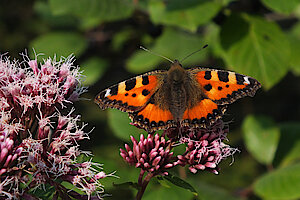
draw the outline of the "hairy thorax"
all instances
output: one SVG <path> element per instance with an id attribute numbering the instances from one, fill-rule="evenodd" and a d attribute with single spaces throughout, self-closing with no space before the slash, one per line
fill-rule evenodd
<path id="1" fill-rule="evenodd" d="M 160 108 L 164 110 L 169 110 L 173 116 L 175 121 L 179 121 L 181 120 L 185 110 L 188 108 L 193 108 L 199 100 L 203 99 L 204 95 L 199 91 L 197 84 L 193 80 L 191 76 L 187 71 L 183 69 L 179 63 L 175 62 L 168 71 L 163 78 L 163 84 L 161 88 L 156 92 L 155 97 L 155 101 Z"/>

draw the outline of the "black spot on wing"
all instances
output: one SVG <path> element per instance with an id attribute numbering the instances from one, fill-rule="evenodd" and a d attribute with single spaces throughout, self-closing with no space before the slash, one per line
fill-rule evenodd
<path id="1" fill-rule="evenodd" d="M 142 92 L 142 95 L 146 96 L 151 93 L 150 92 L 150 91 L 146 89 L 145 88 Z"/>
<path id="2" fill-rule="evenodd" d="M 126 81 L 125 82 L 125 87 L 126 85 L 125 90 L 128 91 L 134 88 L 136 84 L 136 78 L 132 78 L 134 79 L 130 79 Z"/>
<path id="3" fill-rule="evenodd" d="M 255 85 L 259 84 L 258 81 L 253 78 L 249 77 L 248 78 L 248 79 L 250 83 L 250 85 Z"/>
<path id="4" fill-rule="evenodd" d="M 110 94 L 111 96 L 119 94 L 118 93 L 118 85 L 114 85 L 116 86 L 112 86 L 110 89 Z"/>
<path id="5" fill-rule="evenodd" d="M 144 85 L 148 85 L 149 84 L 149 80 L 148 76 L 142 76 L 142 84 Z"/>
<path id="6" fill-rule="evenodd" d="M 154 121 L 153 120 L 150 124 L 151 127 L 154 128 L 152 127 L 157 127 L 157 123 Z"/>
<path id="7" fill-rule="evenodd" d="M 237 84 L 242 85 L 244 84 L 244 76 L 239 74 L 236 74 L 236 78 Z"/>
<path id="8" fill-rule="evenodd" d="M 203 77 L 207 80 L 210 80 L 212 76 L 211 75 L 211 71 L 205 71 L 205 76 Z"/>
<path id="9" fill-rule="evenodd" d="M 223 82 L 228 82 L 229 80 L 229 76 L 228 78 L 229 74 L 229 73 L 225 71 L 219 71 L 217 72 L 219 80 Z"/>
<path id="10" fill-rule="evenodd" d="M 204 89 L 208 91 L 210 91 L 212 89 L 212 85 L 210 84 L 208 84 L 204 86 Z"/>
<path id="11" fill-rule="evenodd" d="M 158 126 L 163 127 L 161 126 L 165 126 L 165 123 L 163 121 L 159 121 L 158 124 Z"/>

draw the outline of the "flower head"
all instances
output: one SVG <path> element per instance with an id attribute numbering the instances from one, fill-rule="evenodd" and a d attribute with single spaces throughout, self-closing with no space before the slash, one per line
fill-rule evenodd
<path id="1" fill-rule="evenodd" d="M 14 162 L 15 162 L 22 152 L 22 147 L 16 147 L 14 144 L 14 140 L 9 137 L 6 136 L 8 135 L 4 133 L 6 132 L 0 132 L 0 176 L 7 172 L 9 172 L 8 171 Z"/>
<path id="2" fill-rule="evenodd" d="M 140 168 L 145 171 L 155 174 L 167 174 L 166 170 L 176 165 L 173 160 L 174 159 L 173 154 L 170 150 L 171 145 L 170 141 L 166 141 L 164 137 L 162 137 L 157 134 L 154 135 L 148 134 L 148 137 L 146 139 L 141 133 L 139 143 L 135 138 L 131 136 L 133 144 L 132 150 L 126 143 L 125 145 L 125 149 L 120 149 L 121 155 L 125 161 L 131 165 L 134 165 L 135 167 Z"/>
<path id="3" fill-rule="evenodd" d="M 226 136 L 229 131 L 228 126 L 224 126 L 223 120 L 218 120 L 208 128 L 196 128 L 184 127 L 170 128 L 164 131 L 163 136 L 155 135 L 148 133 L 148 137 L 146 138 L 141 134 L 139 142 L 131 136 L 131 138 L 133 145 L 132 150 L 127 143 L 125 146 L 125 150 L 120 148 L 120 153 L 124 160 L 131 165 L 153 174 L 154 175 L 166 175 L 168 169 L 177 165 L 184 166 L 188 165 L 191 172 L 195 173 L 199 170 L 208 170 L 218 175 L 218 164 L 225 158 L 234 154 L 237 150 L 222 142 L 227 139 Z M 178 154 L 175 158 L 172 151 L 176 146 L 183 145 L 187 146 L 185 152 Z M 164 135 L 166 135 L 168 139 L 165 139 Z"/>
<path id="4" fill-rule="evenodd" d="M 208 170 L 218 175 L 218 165 L 220 161 L 229 156 L 234 154 L 237 150 L 223 143 L 229 130 L 228 126 L 224 126 L 223 122 L 220 118 L 210 126 L 206 128 L 193 128 L 186 126 L 166 129 L 161 136 L 157 134 L 148 133 L 147 139 L 142 134 L 140 137 L 140 142 L 131 136 L 131 140 L 133 144 L 132 150 L 128 144 L 125 144 L 125 149 L 120 149 L 120 154 L 127 163 L 141 169 L 138 181 L 138 185 L 140 188 L 136 196 L 136 199 L 141 199 L 148 184 L 151 178 L 158 175 L 162 175 L 163 176 L 168 175 L 168 170 L 173 167 L 178 166 L 188 166 L 190 171 L 194 174 L 200 170 Z M 187 146 L 184 152 L 180 152 L 175 157 L 172 150 L 181 145 Z"/>
<path id="5" fill-rule="evenodd" d="M 218 174 L 218 170 L 217 166 L 221 160 L 233 154 L 237 149 L 232 148 L 224 143 L 223 142 L 229 130 L 228 127 L 225 127 L 222 121 L 220 119 L 208 128 L 195 128 L 197 129 L 184 128 L 182 132 L 182 137 L 180 138 L 180 142 L 186 144 L 186 151 L 181 155 L 176 156 L 178 159 L 177 164 L 183 166 L 188 165 L 191 172 L 195 173 L 199 170 L 207 170 L 211 171 L 216 174 Z"/>
<path id="6" fill-rule="evenodd" d="M 73 65 L 73 58 L 71 57 L 57 61 L 49 59 L 40 64 L 35 60 L 30 60 L 25 56 L 25 62 L 20 63 L 16 61 L 13 62 L 6 58 L 0 56 L 0 176 L 0 198 L 5 197 L 9 199 L 35 199 L 34 195 L 29 192 L 33 189 L 46 189 L 46 184 L 54 187 L 56 191 L 53 198 L 63 197 L 72 197 L 80 199 L 86 199 L 95 194 L 94 198 L 100 199 L 103 191 L 103 187 L 99 180 L 107 176 L 102 170 L 101 165 L 88 161 L 79 161 L 80 155 L 89 154 L 81 150 L 78 142 L 84 139 L 89 139 L 88 135 L 84 130 L 86 124 L 80 125 L 80 116 L 74 115 L 74 109 L 70 109 L 73 101 L 78 100 L 79 95 L 87 89 L 81 86 L 82 77 L 78 67 Z M 60 184 L 63 181 L 68 182 L 87 194 L 80 194 L 74 191 L 69 191 Z M 28 186 L 24 188 L 19 187 L 21 183 Z"/>

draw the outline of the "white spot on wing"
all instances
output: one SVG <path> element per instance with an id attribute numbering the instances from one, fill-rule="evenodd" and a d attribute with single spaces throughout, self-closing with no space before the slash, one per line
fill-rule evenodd
<path id="1" fill-rule="evenodd" d="M 106 97 L 110 95 L 110 91 L 112 90 L 108 89 L 107 89 L 105 94 L 105 98 Z"/>
<path id="2" fill-rule="evenodd" d="M 250 84 L 249 77 L 245 76 L 244 77 L 244 83 L 249 84 Z"/>

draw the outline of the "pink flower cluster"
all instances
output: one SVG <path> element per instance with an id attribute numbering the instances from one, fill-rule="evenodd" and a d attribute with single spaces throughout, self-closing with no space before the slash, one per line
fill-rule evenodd
<path id="1" fill-rule="evenodd" d="M 30 60 L 25 56 L 25 61 L 20 63 L 16 61 L 12 61 L 7 58 L 2 56 L 0 60 L 0 153 L 0 199 L 35 199 L 40 197 L 35 196 L 35 189 L 44 190 L 54 188 L 53 198 L 70 199 L 70 198 L 83 199 L 100 199 L 103 192 L 103 186 L 99 180 L 107 176 L 101 169 L 101 165 L 96 163 L 91 162 L 89 152 L 85 152 L 79 149 L 78 141 L 89 138 L 87 133 L 84 131 L 85 125 L 80 125 L 80 116 L 76 116 L 72 107 L 72 102 L 78 99 L 81 93 L 87 90 L 80 85 L 82 78 L 79 68 L 73 65 L 73 58 L 71 57 L 57 61 L 48 59 L 39 65 L 36 60 Z M 60 183 L 64 181 L 71 183 L 74 188 L 80 189 L 84 193 L 79 193 L 66 188 Z"/>
<path id="2" fill-rule="evenodd" d="M 135 138 L 131 136 L 131 139 L 133 143 L 133 148 L 131 149 L 126 143 L 125 146 L 126 150 L 120 149 L 121 153 L 120 153 L 123 158 L 127 162 L 131 165 L 133 165 L 138 168 L 141 168 L 142 170 L 150 172 L 154 174 L 169 174 L 165 171 L 175 165 L 172 161 L 173 152 L 170 151 L 171 145 L 170 141 L 166 141 L 164 138 L 159 136 L 158 134 L 154 135 L 149 134 L 147 138 L 144 138 L 144 134 L 141 134 L 139 143 Z"/>
<path id="3" fill-rule="evenodd" d="M 141 173 L 147 172 L 152 174 L 152 176 L 159 175 L 168 175 L 167 170 L 177 165 L 184 166 L 189 166 L 189 170 L 195 174 L 198 170 L 208 170 L 218 175 L 218 169 L 217 167 L 221 160 L 234 154 L 238 150 L 223 143 L 229 130 L 227 126 L 226 128 L 221 120 L 218 120 L 208 128 L 190 128 L 188 127 L 172 128 L 165 130 L 162 136 L 149 134 L 146 140 L 142 134 L 139 142 L 132 137 L 133 146 L 132 151 L 128 144 L 125 144 L 125 149 L 120 149 L 120 153 L 124 160 L 129 164 L 142 169 Z M 186 146 L 186 151 L 174 157 L 172 150 L 176 147 L 183 144 Z"/>
<path id="4" fill-rule="evenodd" d="M 15 162 L 20 155 L 22 151 L 22 147 L 14 148 L 14 140 L 12 140 L 9 136 L 8 138 L 3 130 L 0 133 L 0 147 L 1 151 L 0 156 L 0 176 L 7 172 L 8 170 Z"/>
<path id="5" fill-rule="evenodd" d="M 177 156 L 178 159 L 177 164 L 183 166 L 188 165 L 191 172 L 195 173 L 199 170 L 207 170 L 217 174 L 219 173 L 217 167 L 220 161 L 229 156 L 234 154 L 237 149 L 231 147 L 223 143 L 229 130 L 226 126 L 225 128 L 222 121 L 218 120 L 214 125 L 208 128 L 204 129 L 193 129 L 185 128 L 183 131 L 183 137 L 179 140 L 187 145 L 186 150 L 182 155 Z"/>

